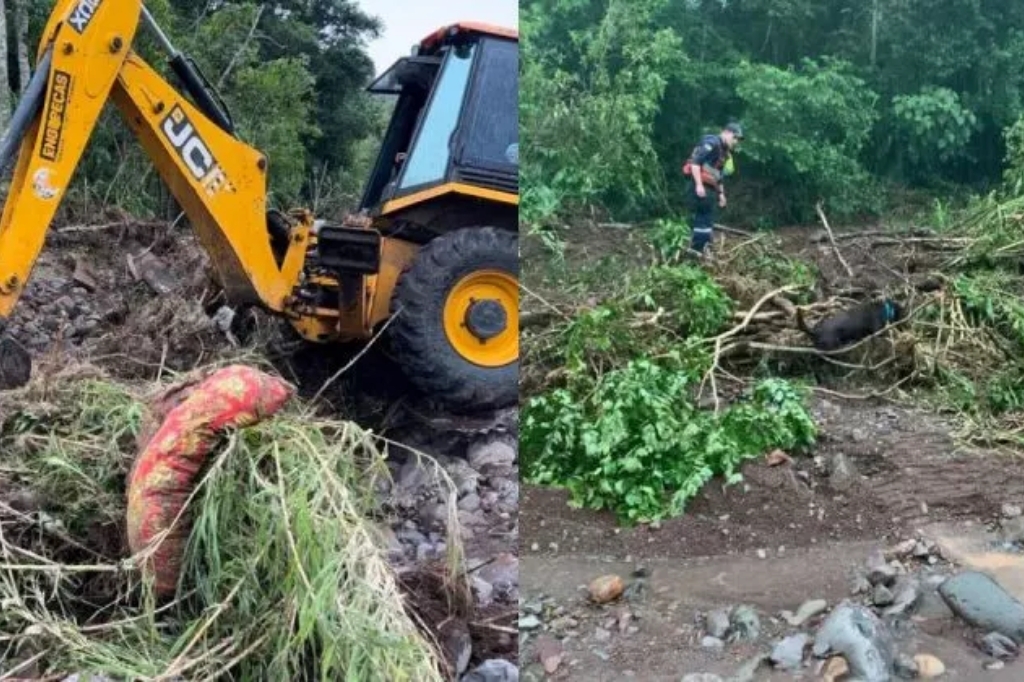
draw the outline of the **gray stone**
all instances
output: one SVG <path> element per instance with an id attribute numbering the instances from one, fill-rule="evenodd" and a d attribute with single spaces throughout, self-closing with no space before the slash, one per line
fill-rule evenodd
<path id="1" fill-rule="evenodd" d="M 484 662 L 472 671 L 463 676 L 460 682 L 519 682 L 519 672 L 517 667 L 508 661 L 501 659 L 491 659 Z"/>
<path id="2" fill-rule="evenodd" d="M 728 632 L 729 626 L 729 614 L 727 609 L 718 609 L 708 613 L 705 618 L 705 629 L 708 635 L 718 638 L 724 638 Z"/>
<path id="3" fill-rule="evenodd" d="M 885 609 L 884 615 L 899 615 L 911 610 L 919 601 L 921 593 L 919 581 L 911 576 L 900 576 L 897 580 L 895 586 L 892 588 L 893 600 L 892 604 Z"/>
<path id="4" fill-rule="evenodd" d="M 476 512 L 480 509 L 481 504 L 480 497 L 475 492 L 468 494 L 459 501 L 458 506 L 460 510 L 471 513 Z"/>
<path id="5" fill-rule="evenodd" d="M 471 580 L 471 584 L 473 591 L 476 596 L 477 602 L 482 606 L 486 607 L 493 603 L 493 598 L 494 588 L 492 584 L 474 575 Z"/>
<path id="6" fill-rule="evenodd" d="M 829 476 L 829 483 L 832 488 L 842 491 L 850 487 L 855 481 L 857 477 L 857 473 L 855 467 L 846 455 L 842 453 L 836 453 L 831 459 L 828 466 Z"/>
<path id="7" fill-rule="evenodd" d="M 784 638 L 774 646 L 769 658 L 776 668 L 784 670 L 796 670 L 800 668 L 803 661 L 804 651 L 810 639 L 806 633 L 799 633 Z"/>
<path id="8" fill-rule="evenodd" d="M 1001 510 L 1003 516 L 1009 519 L 1021 517 L 1024 513 L 1020 505 L 1008 503 L 1003 503 Z"/>
<path id="9" fill-rule="evenodd" d="M 967 571 L 945 581 L 937 590 L 953 612 L 975 627 L 998 632 L 1009 637 L 1018 643 L 1024 642 L 1024 606 L 987 575 L 976 571 Z"/>
<path id="10" fill-rule="evenodd" d="M 720 650 L 724 648 L 724 641 L 720 638 L 708 635 L 703 637 L 701 643 L 702 648 Z"/>
<path id="11" fill-rule="evenodd" d="M 880 607 L 888 606 L 894 603 L 895 599 L 893 593 L 884 585 L 880 584 L 875 586 L 872 597 L 872 602 L 875 606 Z"/>
<path id="12" fill-rule="evenodd" d="M 870 554 L 866 564 L 868 581 L 873 585 L 878 585 L 880 584 L 888 586 L 892 584 L 896 578 L 897 572 L 896 568 L 887 562 L 881 550 L 875 550 Z"/>
<path id="13" fill-rule="evenodd" d="M 686 675 L 682 678 L 681 682 L 726 682 L 721 676 L 711 673 L 691 673 Z"/>
<path id="14" fill-rule="evenodd" d="M 752 607 L 746 605 L 742 605 L 735 608 L 730 615 L 730 627 L 731 631 L 730 638 L 731 641 L 754 641 L 758 639 L 761 627 L 760 620 L 756 612 Z"/>
<path id="15" fill-rule="evenodd" d="M 825 611 L 828 605 L 827 601 L 823 599 L 815 599 L 807 601 L 800 605 L 795 614 L 785 610 L 781 614 L 782 618 L 790 625 L 797 628 L 810 619 Z"/>
<path id="16" fill-rule="evenodd" d="M 445 647 L 451 657 L 455 662 L 456 668 L 456 674 L 461 675 L 467 670 L 472 653 L 472 642 L 469 631 L 464 627 L 458 627 L 448 634 L 445 640 Z"/>
<path id="17" fill-rule="evenodd" d="M 980 644 L 983 651 L 994 658 L 1006 660 L 1016 658 L 1019 654 L 1019 648 L 1018 644 L 1008 637 L 998 632 L 990 632 L 981 639 Z"/>
<path id="18" fill-rule="evenodd" d="M 527 615 L 520 618 L 518 622 L 518 629 L 528 631 L 539 629 L 541 626 L 541 621 L 537 616 L 531 615 Z"/>
<path id="19" fill-rule="evenodd" d="M 888 682 L 891 678 L 894 655 L 894 644 L 892 635 L 884 623 L 867 608 L 844 600 L 827 618 L 817 633 L 813 645 L 814 655 L 820 658 L 831 652 L 845 657 L 852 677 L 860 678 L 865 682 Z"/>
<path id="20" fill-rule="evenodd" d="M 1024 517 L 1018 517 L 1014 518 L 1001 520 L 1001 536 L 1004 541 L 1012 543 L 1024 544 Z"/>
<path id="21" fill-rule="evenodd" d="M 470 445 L 467 452 L 467 456 L 470 466 L 479 471 L 483 470 L 484 466 L 512 466 L 517 458 L 517 451 L 511 444 L 499 441 L 488 443 L 475 443 Z"/>

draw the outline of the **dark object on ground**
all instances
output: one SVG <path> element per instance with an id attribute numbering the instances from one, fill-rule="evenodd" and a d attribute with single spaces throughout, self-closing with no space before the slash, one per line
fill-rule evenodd
<path id="1" fill-rule="evenodd" d="M 9 337 L 0 338 L 0 390 L 8 390 L 22 387 L 28 383 L 31 373 L 31 357 L 25 349 L 16 341 Z"/>
<path id="2" fill-rule="evenodd" d="M 821 321 L 812 328 L 807 325 L 801 309 L 797 309 L 796 318 L 798 327 L 810 337 L 816 349 L 822 351 L 834 351 L 862 340 L 883 329 L 888 325 L 904 318 L 904 308 L 897 302 L 891 299 L 885 299 L 862 303 L 853 308 Z"/>
<path id="3" fill-rule="evenodd" d="M 947 580 L 938 588 L 939 593 L 954 613 L 976 627 L 998 632 L 1012 639 L 1018 644 L 1024 642 L 1024 606 L 990 577 L 977 571 L 967 571 Z"/>

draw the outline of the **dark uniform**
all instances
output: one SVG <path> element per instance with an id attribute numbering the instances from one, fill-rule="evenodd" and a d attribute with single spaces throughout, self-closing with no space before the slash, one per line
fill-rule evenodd
<path id="1" fill-rule="evenodd" d="M 693 235 L 690 249 L 702 254 L 712 239 L 716 208 L 719 194 L 723 191 L 723 169 L 729 154 L 729 149 L 719 135 L 706 135 L 694 149 L 684 169 L 689 179 L 688 190 L 691 202 Z M 697 195 L 696 188 L 690 169 L 694 165 L 700 166 L 702 181 L 706 190 L 704 198 Z"/>

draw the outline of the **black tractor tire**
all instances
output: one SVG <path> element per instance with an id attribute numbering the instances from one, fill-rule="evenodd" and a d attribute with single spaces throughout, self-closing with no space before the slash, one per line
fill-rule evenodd
<path id="1" fill-rule="evenodd" d="M 499 367 L 485 367 L 465 359 L 450 342 L 445 330 L 444 312 L 449 293 L 463 277 L 480 270 L 498 270 L 513 276 L 518 284 L 519 268 L 518 233 L 491 227 L 469 227 L 437 237 L 422 247 L 411 264 L 400 277 L 391 302 L 390 344 L 392 354 L 412 384 L 429 398 L 451 411 L 465 414 L 505 408 L 518 402 L 519 359 Z M 507 325 L 514 325 L 518 334 L 518 309 L 508 312 Z"/>

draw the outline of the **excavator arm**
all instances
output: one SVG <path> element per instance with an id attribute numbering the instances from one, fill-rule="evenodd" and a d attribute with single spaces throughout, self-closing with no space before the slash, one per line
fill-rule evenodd
<path id="1" fill-rule="evenodd" d="M 267 157 L 235 137 L 226 114 L 215 105 L 212 94 L 170 44 L 140 0 L 59 0 L 43 35 L 36 72 L 0 145 L 0 173 L 18 155 L 0 223 L 0 336 L 35 266 L 48 230 L 106 104 L 112 102 L 126 120 L 188 218 L 217 271 L 228 298 L 235 304 L 257 304 L 274 311 L 283 311 L 303 267 L 312 220 L 308 217 L 286 235 L 287 250 L 280 260 L 271 245 L 266 214 Z M 130 47 L 142 22 L 151 28 L 170 56 L 194 103 L 176 90 Z M 0 356 L 0 384 L 6 363 Z"/>

